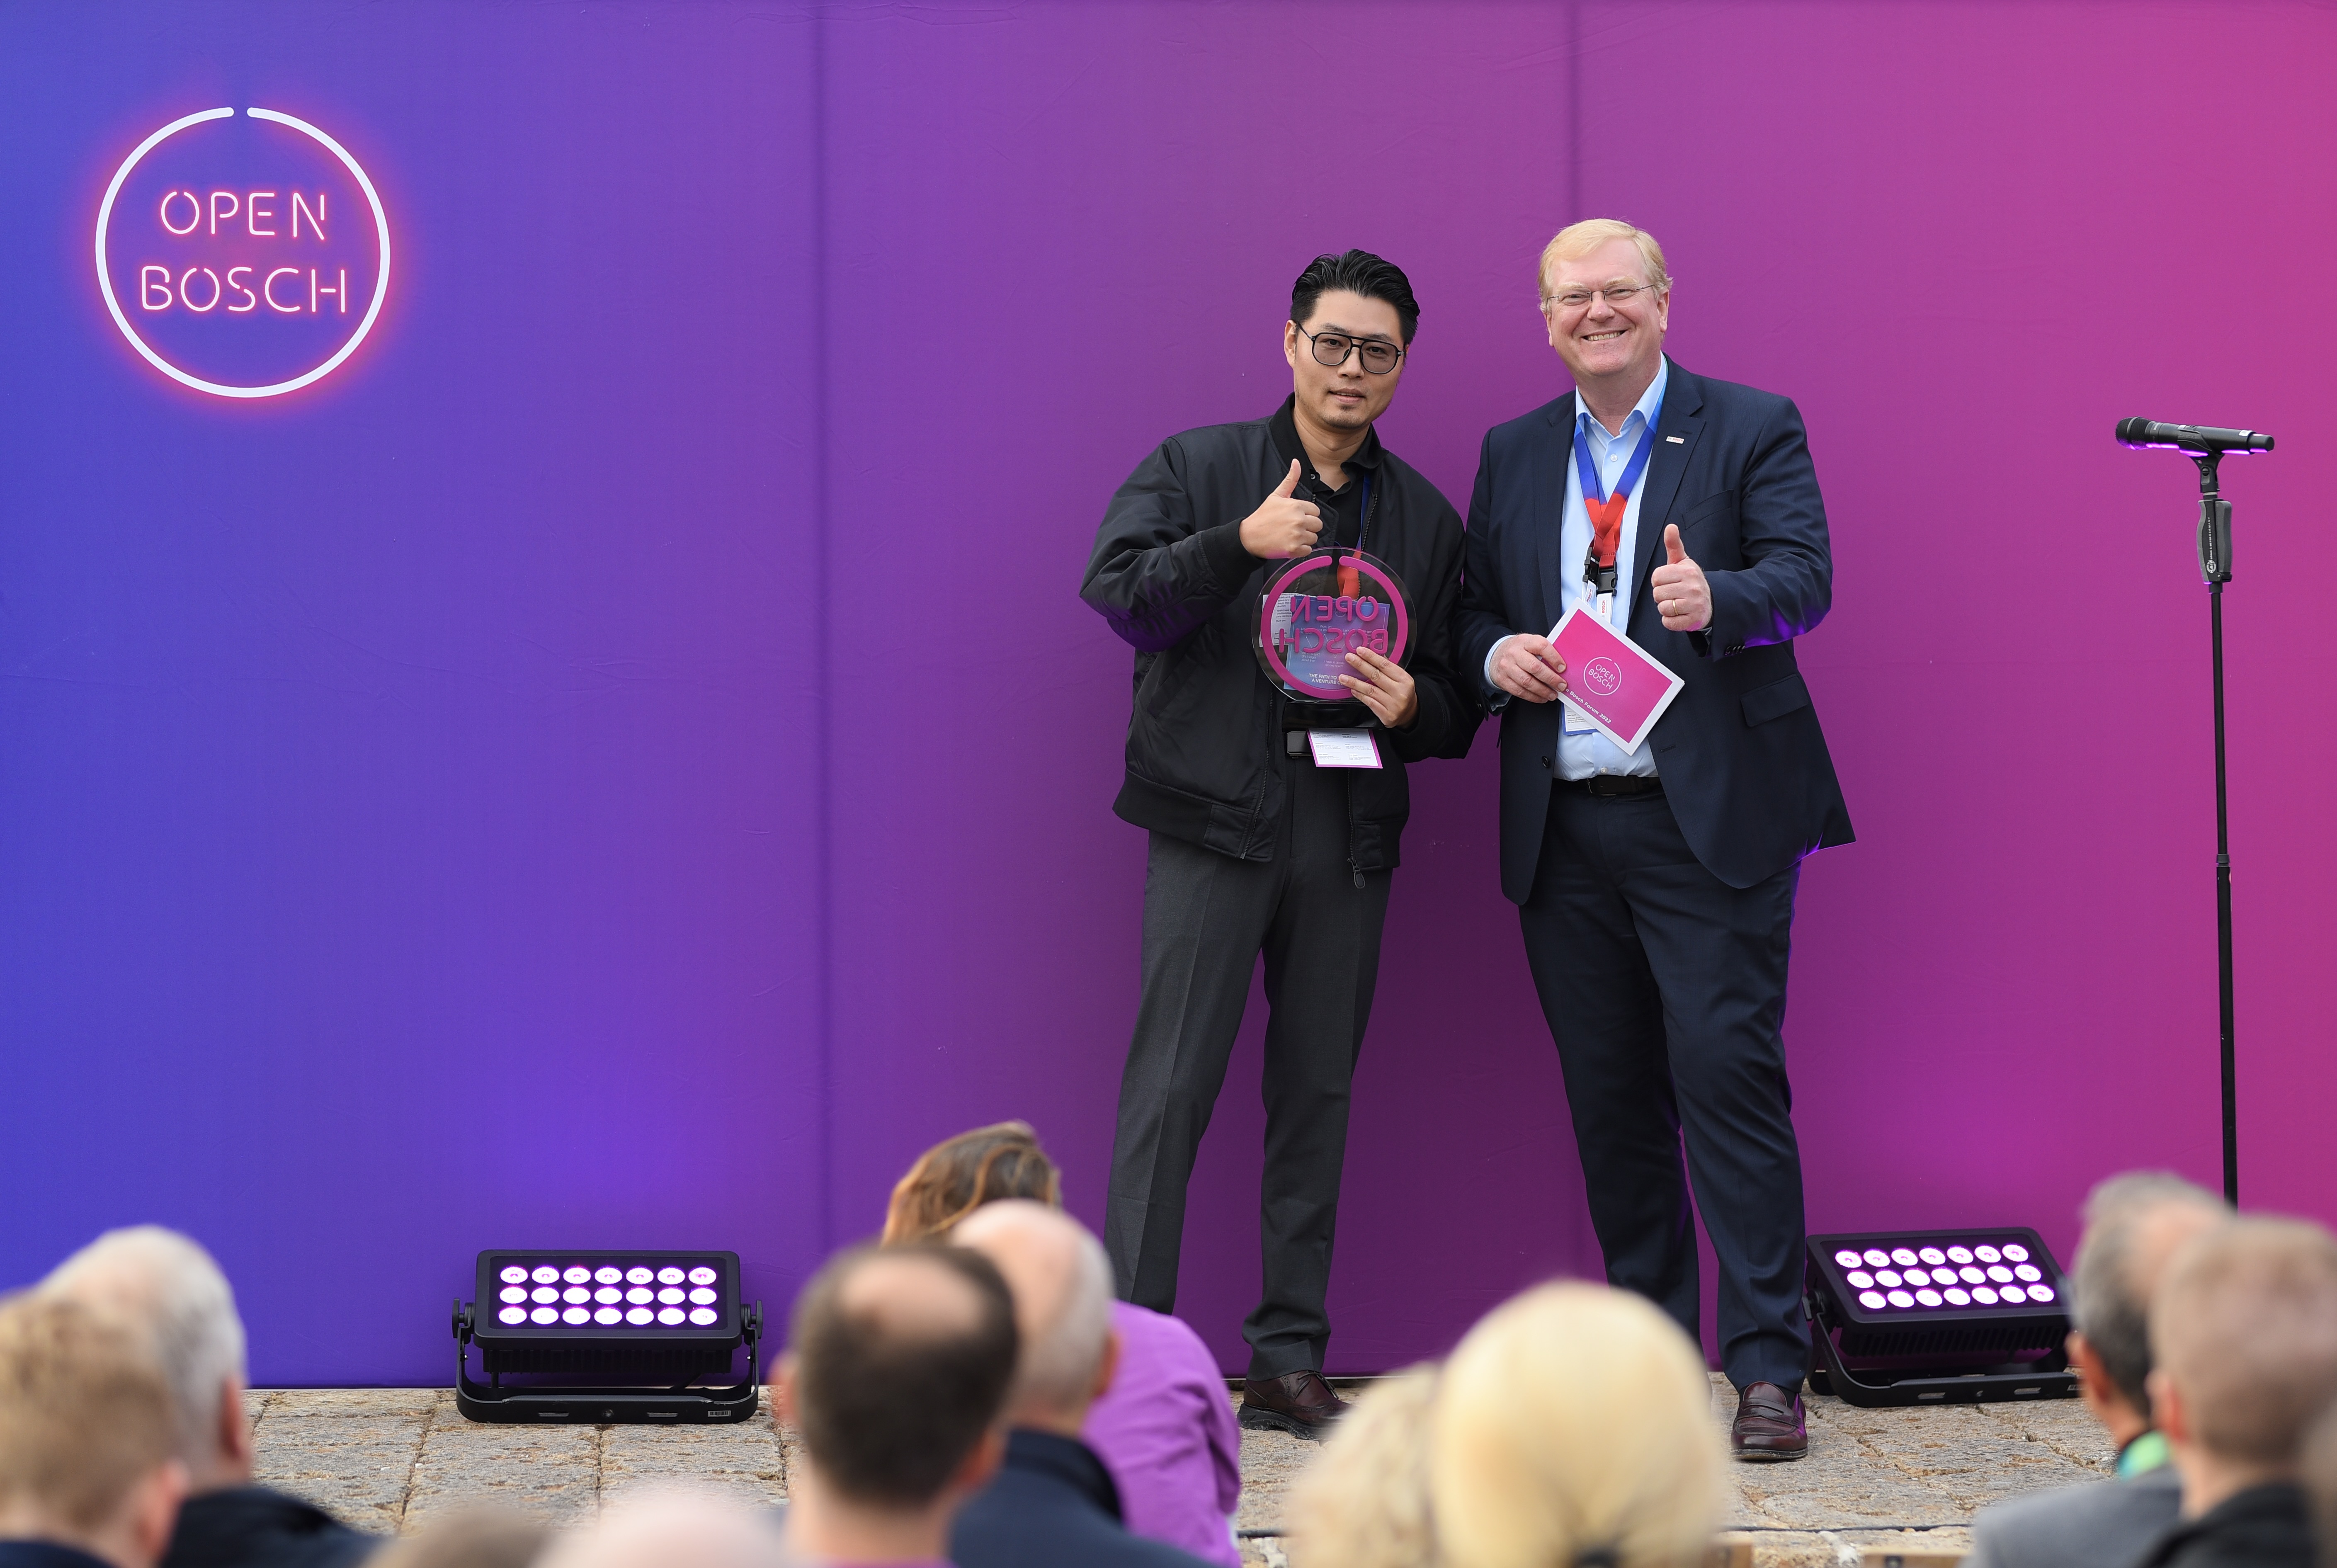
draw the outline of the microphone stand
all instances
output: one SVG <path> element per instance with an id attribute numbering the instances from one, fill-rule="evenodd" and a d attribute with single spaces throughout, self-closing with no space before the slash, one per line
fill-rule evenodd
<path id="1" fill-rule="evenodd" d="M 2228 828 L 2222 598 L 2224 586 L 2231 578 L 2231 505 L 2219 492 L 2220 451 L 2186 452 L 2198 467 L 2202 487 L 2197 544 L 2199 563 L 2210 596 L 2216 840 L 2216 894 L 2224 1191 L 2227 1200 L 2236 1208 L 2238 1198 L 2234 1018 L 2234 942 Z"/>

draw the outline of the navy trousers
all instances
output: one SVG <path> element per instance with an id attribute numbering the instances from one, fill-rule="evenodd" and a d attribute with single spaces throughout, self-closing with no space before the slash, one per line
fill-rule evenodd
<path id="1" fill-rule="evenodd" d="M 1804 1200 L 1782 1036 L 1796 866 L 1745 890 L 1720 882 L 1690 852 L 1664 796 L 1599 798 L 1554 788 L 1533 889 L 1520 913 L 1529 963 L 1560 1058 L 1593 1221 L 1610 1283 L 1650 1298 L 1693 1336 L 1698 1331 L 1698 1270 L 1689 1200 L 1691 1189 L 1718 1261 L 1717 1326 L 1724 1367 L 1737 1388 L 1759 1380 L 1797 1390 L 1810 1360 L 1809 1331 L 1801 1308 Z"/>

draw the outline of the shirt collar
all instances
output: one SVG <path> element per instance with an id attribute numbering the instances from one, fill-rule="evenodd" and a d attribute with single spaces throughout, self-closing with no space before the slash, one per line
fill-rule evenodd
<path id="1" fill-rule="evenodd" d="M 1668 379 L 1668 359 L 1667 356 L 1660 358 L 1657 374 L 1635 405 L 1631 415 L 1626 416 L 1621 433 L 1610 436 L 1589 413 L 1578 390 L 1576 399 L 1578 411 L 1577 428 L 1587 433 L 1595 431 L 1599 436 L 1610 441 L 1623 439 L 1630 435 L 1632 416 L 1637 416 L 1643 428 L 1657 417 Z"/>
<path id="2" fill-rule="evenodd" d="M 1316 474 L 1311 457 L 1306 454 L 1295 426 L 1295 392 L 1284 403 L 1268 420 L 1269 431 L 1284 461 L 1297 460 L 1302 464 L 1302 476 L 1326 490 L 1330 487 Z M 1384 454 L 1374 424 L 1368 431 L 1359 449 L 1346 460 L 1345 467 L 1375 473 Z"/>

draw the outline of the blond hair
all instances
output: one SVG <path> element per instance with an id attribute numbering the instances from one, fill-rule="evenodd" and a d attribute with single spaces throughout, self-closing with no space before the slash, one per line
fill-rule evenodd
<path id="1" fill-rule="evenodd" d="M 74 1300 L 23 1293 L 0 1302 L 0 1511 L 27 1514 L 84 1534 L 104 1529 L 143 1478 L 175 1456 L 172 1396 L 137 1330 Z"/>
<path id="2" fill-rule="evenodd" d="M 2318 1226 L 2293 1219 L 2247 1218 L 2216 1227 L 2185 1246 L 2169 1267 L 2150 1306 L 2149 1325 L 2153 1358 L 2180 1396 L 2194 1441 L 2209 1454 L 2230 1460 L 2277 1466 L 2294 1465 L 2308 1425 L 2337 1393 L 2337 1240 Z"/>
<path id="3" fill-rule="evenodd" d="M 1637 247 L 1646 270 L 1646 281 L 1660 289 L 1667 289 L 1671 283 L 1661 246 L 1652 235 L 1623 220 L 1596 219 L 1577 222 L 1560 230 L 1543 249 L 1536 269 L 1537 296 L 1547 302 L 1549 270 L 1556 261 L 1579 260 L 1615 240 L 1628 240 Z"/>
<path id="4" fill-rule="evenodd" d="M 1571 1282 L 1546 1285 L 1514 1298 L 1484 1318 L 1464 1338 L 1445 1366 L 1431 1426 L 1430 1492 L 1442 1559 L 1451 1568 L 1551 1568 L 1598 1553 L 1620 1568 L 1666 1568 L 1695 1563 L 1708 1545 L 1725 1508 L 1725 1457 L 1704 1360 L 1680 1328 L 1645 1298 L 1602 1286 Z"/>
<path id="5" fill-rule="evenodd" d="M 1437 1559 L 1429 1495 L 1428 1433 L 1432 1406 L 1438 1386 L 1436 1368 L 1421 1365 L 1371 1385 L 1335 1426 L 1317 1463 L 1301 1475 L 1288 1494 L 1286 1549 L 1296 1568 L 1429 1568 Z"/>
<path id="6" fill-rule="evenodd" d="M 1011 1121 L 964 1132 L 927 1150 L 896 1184 L 891 1195 L 881 1240 L 885 1244 L 944 1239 L 958 1221 L 983 1204 L 1009 1198 L 1025 1198 L 1056 1209 L 1061 1207 L 1060 1174 L 1028 1122 Z"/>

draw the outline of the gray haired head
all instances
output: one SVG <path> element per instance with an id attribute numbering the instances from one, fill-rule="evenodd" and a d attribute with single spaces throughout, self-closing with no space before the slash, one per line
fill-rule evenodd
<path id="1" fill-rule="evenodd" d="M 2221 1220 L 2232 1213 L 2220 1197 L 2169 1171 L 2136 1171 L 2111 1177 L 2094 1187 L 2084 1206 L 2085 1230 L 2073 1264 L 2074 1324 L 2099 1357 L 2110 1380 L 2136 1411 L 2149 1411 L 2146 1379 L 2152 1367 L 2147 1308 L 2155 1279 L 2141 1277 L 2142 1265 L 2164 1266 L 2164 1255 L 2147 1259 L 2138 1257 L 2145 1230 L 2154 1216 L 2170 1208 L 2197 1212 Z"/>

